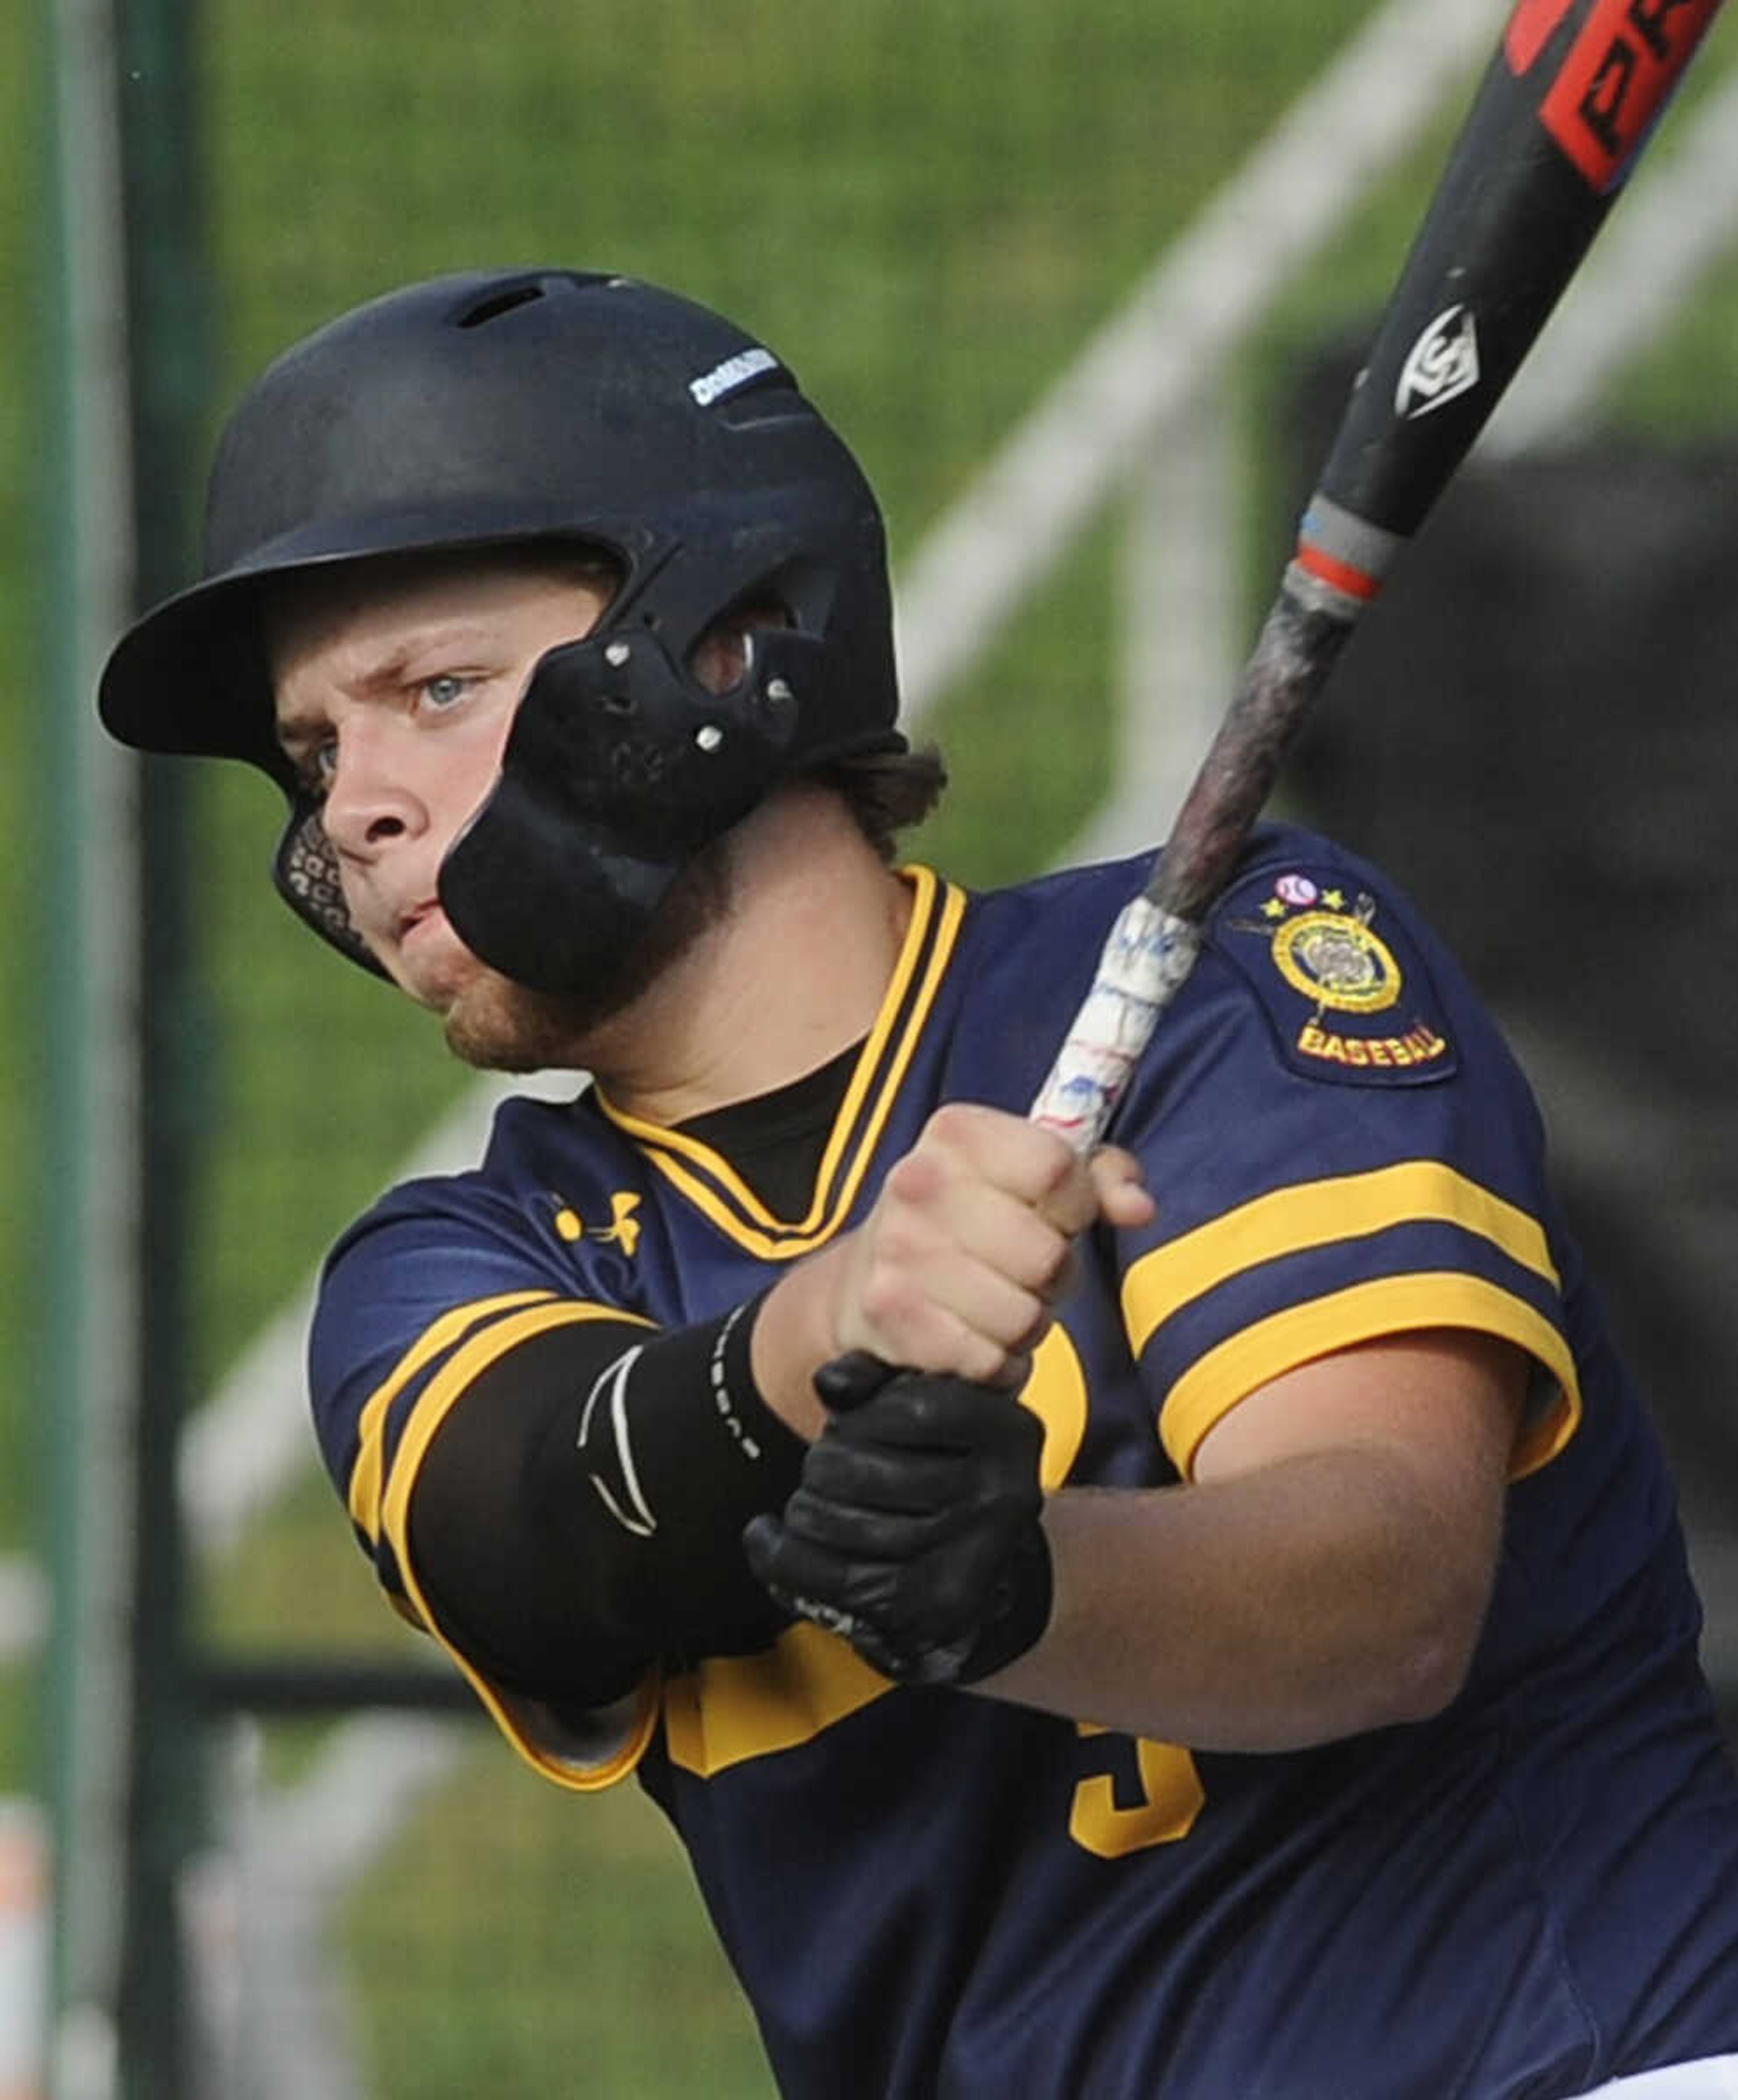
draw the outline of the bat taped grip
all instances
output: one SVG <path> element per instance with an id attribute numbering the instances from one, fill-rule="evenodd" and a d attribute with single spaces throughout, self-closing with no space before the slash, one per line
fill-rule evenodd
<path id="1" fill-rule="evenodd" d="M 1145 1048 L 1162 1013 L 1190 974 L 1203 938 L 1201 926 L 1170 912 L 1142 893 L 1119 911 L 1102 950 L 1092 986 L 1030 1112 L 1031 1120 L 1054 1131 L 1081 1154 L 1091 1149 L 1102 1135 L 1132 1067 Z"/>

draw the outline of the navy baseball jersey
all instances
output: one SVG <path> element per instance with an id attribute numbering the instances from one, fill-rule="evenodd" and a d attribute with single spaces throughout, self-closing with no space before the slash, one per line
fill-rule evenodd
<path id="1" fill-rule="evenodd" d="M 1547 2100 L 1648 2065 L 1738 2048 L 1738 1798 L 1696 1658 L 1700 1616 L 1660 1455 L 1547 1189 L 1538 1112 L 1489 1018 L 1408 903 L 1374 871 L 1309 833 L 1266 827 L 1248 850 L 1193 974 L 1140 1065 L 1108 1136 L 1142 1158 L 1158 1213 L 1141 1230 L 1096 1234 L 1022 1396 L 1045 1423 L 1045 1485 L 1186 1484 L 1203 1438 L 1240 1400 L 1295 1365 L 1381 1335 L 1452 1326 L 1506 1337 L 1535 1367 L 1493 1599 L 1467 1686 L 1441 1716 L 1292 1754 L 1198 1754 L 960 1692 L 897 1688 L 818 1626 L 792 1623 L 762 1649 L 658 1673 L 607 1713 L 558 1715 L 494 1683 L 448 1644 L 518 1751 L 554 1780 L 583 1791 L 635 1773 L 677 1825 L 787 2094 L 838 2100 L 1001 2095 L 1092 2100 Z M 443 1638 L 408 1548 L 417 1467 L 448 1411 L 518 1343 L 559 1323 L 628 1317 L 657 1330 L 717 1317 L 857 1220 L 937 1105 L 961 1098 L 1025 1111 L 1087 986 L 1107 928 L 1146 871 L 1131 862 L 974 896 L 913 868 L 911 925 L 877 1021 L 849 1068 L 799 1196 L 774 1202 L 706 1133 L 637 1121 L 593 1088 L 570 1104 L 510 1103 L 479 1171 L 398 1188 L 346 1236 L 328 1264 L 312 1345 L 314 1400 L 325 1458 L 387 1591 Z"/>

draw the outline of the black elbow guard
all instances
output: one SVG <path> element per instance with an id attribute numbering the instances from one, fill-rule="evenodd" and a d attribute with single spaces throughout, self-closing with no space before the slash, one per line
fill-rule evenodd
<path id="1" fill-rule="evenodd" d="M 426 1452 L 411 1498 L 411 1546 L 418 1578 L 444 1633 L 496 1683 L 554 1702 L 591 1705 L 619 1695 L 654 1662 L 677 1668 L 702 1655 L 750 1652 L 769 1644 L 789 1619 L 749 1573 L 740 1536 L 752 1515 L 780 1511 L 799 1479 L 805 1444 L 768 1410 L 753 1384 L 748 1350 L 757 1300 L 718 1320 L 668 1335 L 615 1321 L 566 1324 L 531 1339 L 487 1368 L 451 1411 Z"/>
<path id="2" fill-rule="evenodd" d="M 760 1300 L 756 1299 L 717 1321 L 629 1344 L 592 1377 L 580 1401 L 569 1453 L 550 1468 L 549 1484 L 567 1475 L 566 1493 L 584 1501 L 594 1563 L 607 1563 L 617 1611 L 667 1661 L 707 1652 L 738 1652 L 766 1643 L 786 1619 L 748 1570 L 741 1533 L 753 1515 L 780 1510 L 798 1482 L 806 1445 L 768 1408 L 753 1383 L 749 1342 Z"/>

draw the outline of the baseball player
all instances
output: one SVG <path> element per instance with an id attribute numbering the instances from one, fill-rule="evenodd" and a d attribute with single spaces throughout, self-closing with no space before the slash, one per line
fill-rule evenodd
<path id="1" fill-rule="evenodd" d="M 713 312 L 635 280 L 550 268 L 414 284 L 335 320 L 271 366 L 228 421 L 212 474 L 205 576 L 121 638 L 103 678 L 104 719 L 132 744 L 249 760 L 289 799 L 276 878 L 289 905 L 342 952 L 440 1015 L 452 1048 L 479 1065 L 583 1073 L 566 1103 L 509 1102 L 475 1171 L 397 1187 L 344 1235 L 325 1266 L 311 1352 L 317 1430 L 340 1498 L 390 1599 L 447 1649 L 518 1754 L 576 1793 L 637 1777 L 679 1831 L 785 2093 L 814 2099 L 1506 2100 L 1738 2094 L 1738 1792 L 1696 1656 L 1700 1616 L 1662 1459 L 1549 1188 L 1535 1104 L 1456 964 L 1381 872 L 1301 830 L 1258 833 L 1099 1153 L 1084 1162 L 1024 1116 L 1144 862 L 1083 868 L 980 895 L 893 854 L 941 782 L 898 735 L 882 521 L 858 467 L 774 351 Z"/>

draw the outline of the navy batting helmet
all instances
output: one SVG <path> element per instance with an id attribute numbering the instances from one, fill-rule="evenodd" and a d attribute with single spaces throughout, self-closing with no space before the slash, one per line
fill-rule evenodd
<path id="1" fill-rule="evenodd" d="M 271 774 L 292 804 L 275 876 L 292 907 L 355 960 L 373 964 L 346 913 L 317 805 L 278 748 L 260 614 L 261 585 L 273 577 L 380 554 L 566 540 L 602 549 L 620 572 L 620 585 L 594 633 L 541 659 L 516 713 L 497 783 L 445 858 L 440 895 L 457 930 L 486 963 L 542 990 L 572 989 L 638 936 L 684 864 L 791 774 L 858 752 L 900 749 L 884 536 L 878 505 L 856 461 L 772 351 L 704 307 L 629 278 L 552 268 L 447 276 L 390 293 L 336 320 L 278 358 L 244 397 L 224 428 L 210 480 L 203 580 L 148 613 L 117 644 L 101 680 L 101 717 L 117 738 L 148 750 L 240 757 Z M 695 644 L 734 607 L 772 600 L 790 624 L 756 633 L 744 676 L 723 695 L 704 689 L 690 668 Z"/>

